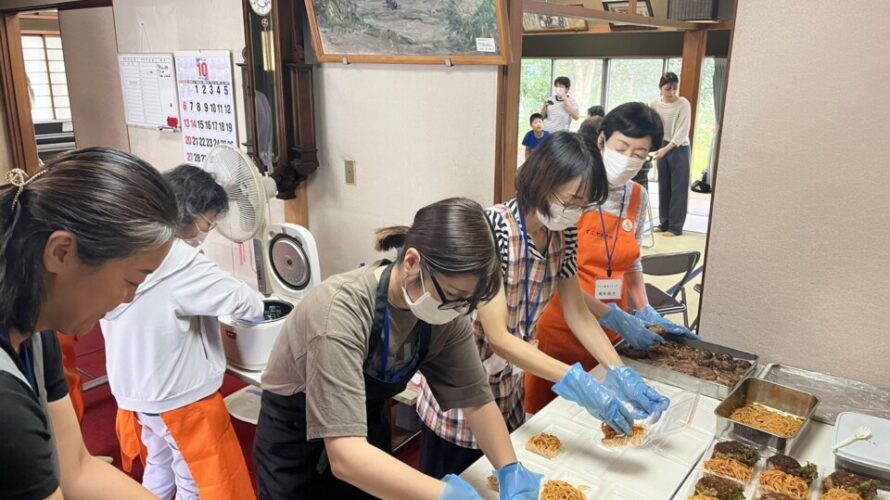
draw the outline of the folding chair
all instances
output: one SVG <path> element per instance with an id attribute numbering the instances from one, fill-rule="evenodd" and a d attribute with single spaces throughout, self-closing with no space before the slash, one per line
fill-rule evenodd
<path id="1" fill-rule="evenodd" d="M 683 252 L 649 255 L 641 258 L 643 274 L 653 276 L 669 276 L 682 274 L 682 278 L 666 292 L 649 283 L 645 283 L 646 292 L 649 303 L 658 313 L 664 315 L 682 313 L 684 326 L 689 326 L 685 286 L 701 256 L 700 252 L 696 251 Z"/>

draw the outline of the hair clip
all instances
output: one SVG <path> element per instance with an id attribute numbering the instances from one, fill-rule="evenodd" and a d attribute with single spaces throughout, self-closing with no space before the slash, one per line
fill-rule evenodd
<path id="1" fill-rule="evenodd" d="M 23 169 L 16 168 L 9 171 L 6 176 L 8 183 L 17 188 L 16 194 L 13 199 L 12 206 L 13 210 L 16 210 L 19 205 L 19 199 L 22 193 L 27 186 L 46 172 L 45 169 L 38 172 L 29 178 L 27 174 Z"/>

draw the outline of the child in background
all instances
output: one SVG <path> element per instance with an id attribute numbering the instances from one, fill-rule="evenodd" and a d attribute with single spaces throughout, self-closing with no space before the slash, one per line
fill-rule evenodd
<path id="1" fill-rule="evenodd" d="M 538 113 L 535 113 L 530 116 L 529 121 L 532 130 L 528 131 L 524 137 L 522 143 L 525 148 L 525 159 L 527 160 L 535 148 L 545 139 L 552 134 L 544 130 L 544 118 L 542 114 Z"/>

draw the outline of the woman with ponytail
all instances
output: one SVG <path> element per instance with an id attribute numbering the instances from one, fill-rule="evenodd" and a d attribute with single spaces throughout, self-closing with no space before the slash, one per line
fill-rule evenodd
<path id="1" fill-rule="evenodd" d="M 0 187 L 0 402 L 0 498 L 140 499 L 154 497 L 126 475 L 87 453 L 63 373 L 61 352 L 55 330 L 74 336 L 87 334 L 109 310 L 132 299 L 138 285 L 163 262 L 177 229 L 178 213 L 174 194 L 158 172 L 146 162 L 121 151 L 92 147 L 62 155 L 33 176 L 14 169 L 8 176 L 9 183 Z"/>
<path id="2" fill-rule="evenodd" d="M 387 401 L 404 389 L 415 372 L 422 372 L 444 407 L 463 409 L 499 479 L 501 498 L 538 499 L 541 476 L 527 471 L 517 460 L 503 419 L 493 400 L 482 364 L 476 352 L 469 314 L 498 293 L 501 274 L 492 234 L 480 205 L 467 199 L 453 197 L 419 209 L 411 226 L 396 226 L 377 231 L 377 250 L 397 250 L 395 262 L 381 261 L 353 271 L 333 276 L 311 291 L 286 323 L 276 343 L 262 379 L 263 393 L 254 453 L 261 499 L 330 498 L 475 499 L 479 496 L 467 483 L 452 475 L 441 480 L 423 474 L 389 455 L 391 443 Z"/>

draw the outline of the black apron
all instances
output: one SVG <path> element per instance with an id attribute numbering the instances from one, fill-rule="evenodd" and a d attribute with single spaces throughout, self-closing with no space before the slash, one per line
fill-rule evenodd
<path id="1" fill-rule="evenodd" d="M 326 498 L 337 499 L 374 498 L 368 494 L 332 476 L 323 440 L 308 441 L 306 433 L 306 393 L 283 396 L 264 391 L 255 440 L 254 453 L 260 498 L 269 500 Z M 389 453 L 391 449 L 391 433 L 388 400 L 405 390 L 409 381 L 425 358 L 429 348 L 431 329 L 429 324 L 419 321 L 416 327 L 418 346 L 412 360 L 392 376 L 371 365 L 379 353 L 382 360 L 387 360 L 388 345 L 382 341 L 388 330 L 387 300 L 392 264 L 383 271 L 377 291 L 374 320 L 369 340 L 368 355 L 363 368 L 366 398 L 367 439 L 370 444 Z"/>

